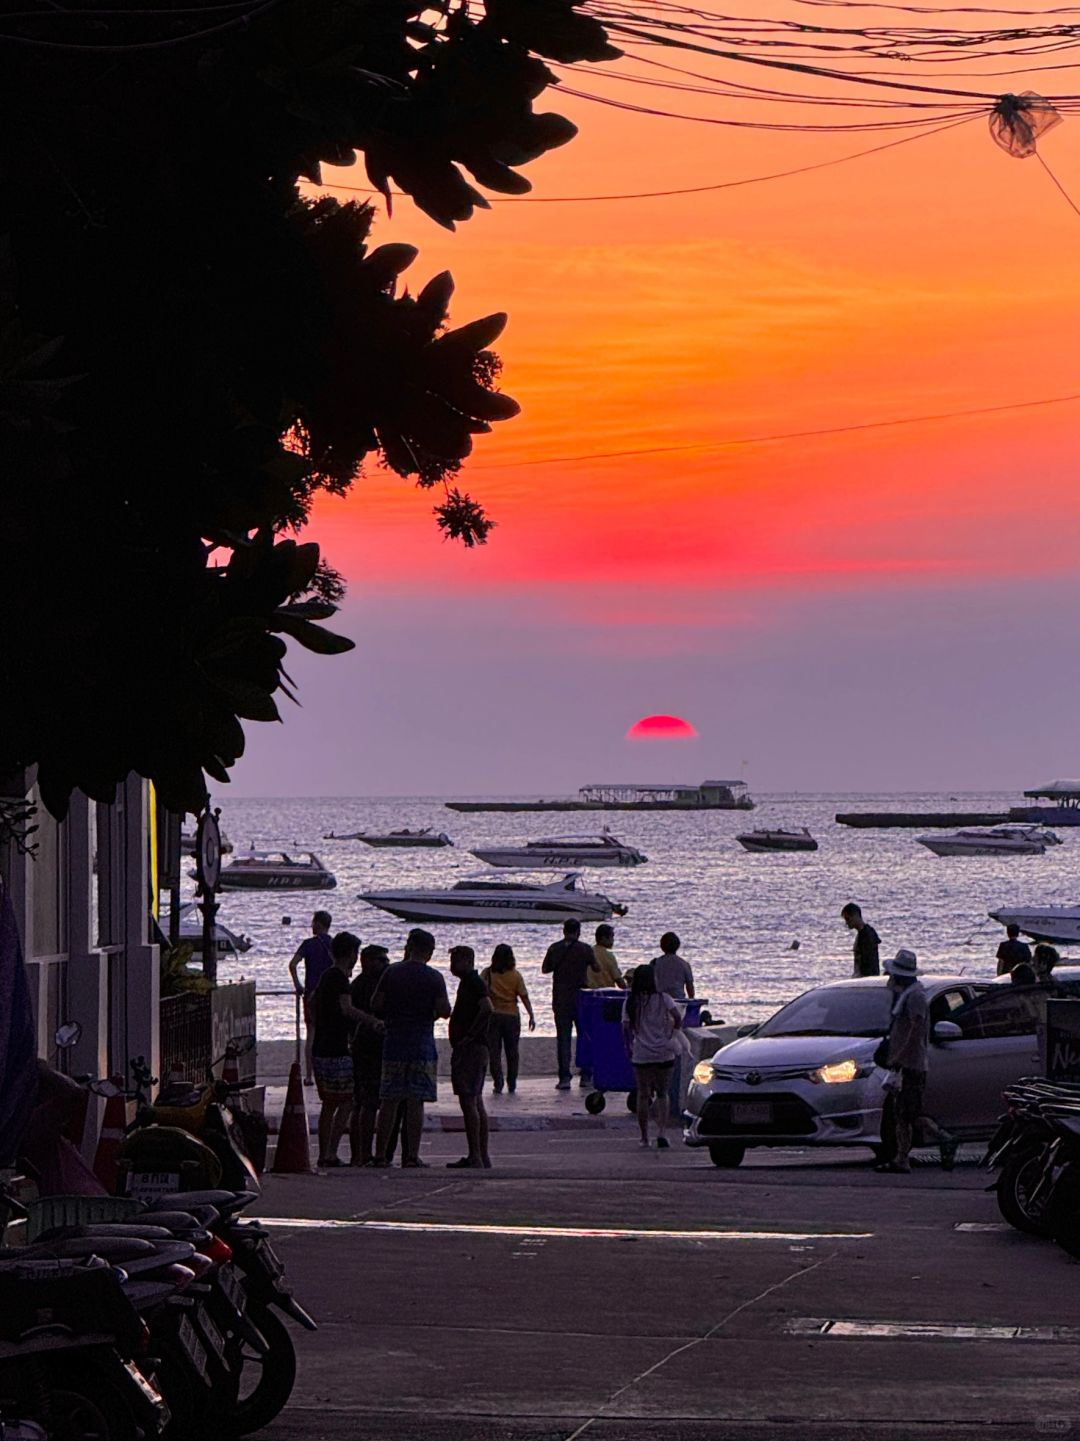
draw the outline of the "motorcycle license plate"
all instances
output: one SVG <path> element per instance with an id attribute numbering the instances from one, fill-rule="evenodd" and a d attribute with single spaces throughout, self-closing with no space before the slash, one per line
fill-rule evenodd
<path id="1" fill-rule="evenodd" d="M 180 1190 L 180 1173 L 160 1172 L 143 1172 L 133 1171 L 130 1176 L 128 1194 L 135 1199 L 146 1201 L 155 1200 Z"/>
<path id="2" fill-rule="evenodd" d="M 221 1289 L 226 1299 L 237 1313 L 243 1314 L 246 1303 L 246 1296 L 239 1275 L 231 1266 L 226 1266 L 220 1273 L 220 1281 Z"/>
<path id="3" fill-rule="evenodd" d="M 732 1103 L 731 1110 L 732 1124 L 745 1126 L 770 1124 L 772 1120 L 772 1106 L 768 1103 L 737 1103 Z"/>
<path id="4" fill-rule="evenodd" d="M 284 1274 L 285 1268 L 284 1264 L 279 1260 L 270 1243 L 265 1240 L 261 1240 L 256 1249 L 256 1255 L 270 1277 L 275 1280 L 279 1278 Z"/>
<path id="5" fill-rule="evenodd" d="M 224 1364 L 225 1358 L 225 1345 L 224 1340 L 215 1324 L 204 1310 L 199 1316 L 199 1328 L 203 1337 L 220 1361 Z"/>
<path id="6" fill-rule="evenodd" d="M 178 1336 L 182 1349 L 189 1360 L 195 1367 L 203 1381 L 209 1384 L 209 1365 L 205 1350 L 189 1318 L 185 1316 L 181 1320 L 178 1330 Z"/>
<path id="7" fill-rule="evenodd" d="M 148 1402 L 164 1413 L 167 1409 L 161 1394 L 152 1383 L 139 1369 L 133 1362 L 128 1361 L 122 1363 L 124 1369 L 128 1374 L 131 1380 Z"/>

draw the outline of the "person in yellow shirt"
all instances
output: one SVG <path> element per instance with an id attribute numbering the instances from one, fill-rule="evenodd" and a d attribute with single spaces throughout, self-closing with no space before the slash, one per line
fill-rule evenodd
<path id="1" fill-rule="evenodd" d="M 596 928 L 595 937 L 594 953 L 599 969 L 589 971 L 586 980 L 587 987 L 591 989 L 616 987 L 620 989 L 626 989 L 626 982 L 622 975 L 614 953 L 611 948 L 614 942 L 614 930 L 609 924 L 602 924 Z"/>
<path id="2" fill-rule="evenodd" d="M 505 1085 L 509 1094 L 515 1094 L 519 1070 L 521 1022 L 518 1002 L 523 1005 L 528 1015 L 529 1031 L 535 1030 L 536 1024 L 533 1008 L 523 978 L 516 968 L 516 960 L 512 948 L 505 943 L 495 946 L 490 966 L 483 974 L 493 1004 L 489 1027 L 489 1050 L 490 1070 L 495 1094 L 502 1094 Z M 506 1063 L 505 1077 L 503 1067 L 504 1050 Z"/>

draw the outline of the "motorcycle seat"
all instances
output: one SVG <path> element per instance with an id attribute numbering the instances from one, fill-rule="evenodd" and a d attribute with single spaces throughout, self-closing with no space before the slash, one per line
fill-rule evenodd
<path id="1" fill-rule="evenodd" d="M 199 1191 L 175 1192 L 158 1198 L 148 1207 L 151 1212 L 158 1211 L 185 1210 L 191 1212 L 193 1207 L 209 1206 L 214 1208 L 222 1215 L 228 1216 L 247 1206 L 256 1198 L 254 1193 L 217 1189 Z"/>
<path id="2" fill-rule="evenodd" d="M 132 1222 L 123 1221 L 56 1227 L 40 1233 L 36 1239 L 38 1244 L 66 1240 L 86 1239 L 91 1237 L 128 1238 L 153 1242 L 170 1241 L 177 1238 L 174 1230 L 162 1225 L 144 1225 Z"/>

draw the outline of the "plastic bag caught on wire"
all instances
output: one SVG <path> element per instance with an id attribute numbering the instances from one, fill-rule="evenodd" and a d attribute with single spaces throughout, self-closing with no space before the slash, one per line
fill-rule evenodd
<path id="1" fill-rule="evenodd" d="M 995 142 L 1004 150 L 1015 158 L 1027 158 L 1036 154 L 1037 141 L 1047 132 L 1062 122 L 1063 117 L 1048 101 L 1034 92 L 1028 91 L 1019 95 L 1011 94 L 1002 95 L 992 108 L 989 119 L 990 132 Z"/>

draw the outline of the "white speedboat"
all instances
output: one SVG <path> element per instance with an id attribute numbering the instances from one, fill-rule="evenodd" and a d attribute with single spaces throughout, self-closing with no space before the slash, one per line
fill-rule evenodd
<path id="1" fill-rule="evenodd" d="M 759 829 L 738 835 L 737 840 L 744 849 L 751 852 L 776 852 L 817 851 L 818 843 L 806 827 L 794 830 L 774 829 Z"/>
<path id="2" fill-rule="evenodd" d="M 1042 855 L 1048 846 L 1061 844 L 1060 839 L 1051 831 L 1035 825 L 1004 825 L 995 827 L 979 827 L 916 837 L 918 843 L 940 856 Z"/>
<path id="3" fill-rule="evenodd" d="M 295 857 L 284 851 L 253 851 L 236 859 L 222 869 L 220 881 L 220 890 L 326 890 L 336 887 L 336 878 L 313 852 L 303 852 Z"/>
<path id="4" fill-rule="evenodd" d="M 492 921 L 522 923 L 558 924 L 572 918 L 585 922 L 598 922 L 626 912 L 626 907 L 615 904 L 605 896 L 587 892 L 580 883 L 580 874 L 573 872 L 551 883 L 500 881 L 480 879 L 463 880 L 446 889 L 403 889 L 361 893 L 359 899 L 408 921 Z"/>
<path id="5" fill-rule="evenodd" d="M 592 867 L 633 867 L 646 863 L 647 857 L 637 849 L 620 841 L 605 827 L 599 835 L 545 838 L 526 842 L 524 846 L 475 849 L 471 854 L 493 866 L 501 868 L 550 870 L 563 868 Z"/>
<path id="6" fill-rule="evenodd" d="M 373 847 L 386 848 L 437 848 L 453 846 L 453 840 L 444 832 L 434 832 L 429 828 L 415 830 L 403 829 L 384 834 L 358 833 L 353 838 Z"/>
<path id="7" fill-rule="evenodd" d="M 1021 933 L 1035 940 L 1058 944 L 1080 944 L 1080 904 L 1054 906 L 1009 908 L 989 913 L 990 918 L 1006 926 L 1013 924 L 1017 925 Z"/>

